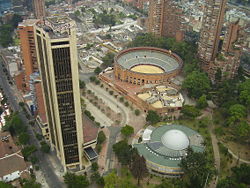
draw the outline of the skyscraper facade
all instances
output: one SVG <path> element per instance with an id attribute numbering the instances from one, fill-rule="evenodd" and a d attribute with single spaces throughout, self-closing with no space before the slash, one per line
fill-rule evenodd
<path id="1" fill-rule="evenodd" d="M 38 19 L 42 19 L 46 16 L 45 7 L 45 0 L 33 0 L 33 7 L 35 15 L 36 18 Z"/>
<path id="2" fill-rule="evenodd" d="M 178 5 L 177 3 L 172 0 L 150 0 L 149 4 L 148 23 L 148 32 L 155 34 L 157 36 L 164 36 L 169 37 L 176 38 L 177 42 L 183 40 L 184 34 L 182 22 L 183 17 L 182 16 L 182 10 Z"/>
<path id="3" fill-rule="evenodd" d="M 29 87 L 30 75 L 35 72 L 38 71 L 38 65 L 37 61 L 35 45 L 34 32 L 34 26 L 40 21 L 36 19 L 28 19 L 18 24 L 18 35 L 20 42 L 21 51 L 24 69 L 25 77 L 24 83 L 22 84 L 25 84 L 26 91 L 29 91 L 30 89 Z"/>
<path id="4" fill-rule="evenodd" d="M 206 0 L 205 4 L 204 15 L 202 23 L 202 26 L 200 34 L 200 38 L 198 46 L 198 54 L 199 58 L 202 62 L 202 67 L 205 71 L 209 71 L 210 67 L 211 69 L 211 64 L 215 59 L 218 52 L 218 49 L 221 31 L 224 19 L 224 15 L 225 11 L 226 3 L 227 0 Z"/>
<path id="5" fill-rule="evenodd" d="M 81 170 L 82 166 L 83 148 L 82 150 L 83 142 L 83 135 L 82 118 L 80 102 L 80 96 L 77 55 L 76 42 L 76 26 L 75 22 L 68 18 L 69 17 L 59 17 L 47 18 L 43 24 L 37 24 L 35 31 L 36 31 L 36 45 L 38 61 L 41 75 L 47 118 L 50 130 L 50 138 L 51 146 L 55 149 L 60 160 L 64 167 L 65 171 L 68 169 L 72 169 Z"/>

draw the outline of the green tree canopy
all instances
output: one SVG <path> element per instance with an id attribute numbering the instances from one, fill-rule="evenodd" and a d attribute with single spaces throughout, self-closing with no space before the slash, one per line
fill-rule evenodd
<path id="1" fill-rule="evenodd" d="M 86 176 L 80 175 L 76 175 L 72 173 L 69 173 L 69 172 L 65 174 L 64 177 L 64 181 L 68 188 L 83 188 L 88 187 L 89 183 L 89 182 Z"/>
<path id="2" fill-rule="evenodd" d="M 95 171 L 99 170 L 97 169 L 99 168 L 97 163 L 95 161 L 93 164 L 92 162 L 91 169 L 91 170 L 95 172 Z"/>
<path id="3" fill-rule="evenodd" d="M 0 188 L 15 188 L 10 184 L 6 183 L 2 181 L 0 181 Z"/>
<path id="4" fill-rule="evenodd" d="M 101 73 L 102 71 L 103 70 L 99 67 L 96 67 L 94 71 L 95 74 L 97 75 Z"/>
<path id="5" fill-rule="evenodd" d="M 50 151 L 50 147 L 46 142 L 42 141 L 41 144 L 41 151 L 45 153 L 49 153 Z"/>
<path id="6" fill-rule="evenodd" d="M 205 178 L 209 173 L 211 176 L 211 169 L 210 169 L 208 160 L 205 153 L 198 152 L 194 152 L 191 148 L 188 148 L 187 155 L 186 157 L 181 160 L 180 166 L 184 172 L 184 178 L 187 185 L 187 187 L 203 188 L 205 182 Z"/>
<path id="7" fill-rule="evenodd" d="M 206 97 L 207 96 L 203 94 L 200 98 L 199 96 L 199 99 L 197 101 L 197 108 L 202 109 L 206 108 L 208 105 Z"/>
<path id="8" fill-rule="evenodd" d="M 192 119 L 196 118 L 197 117 L 201 114 L 199 110 L 195 107 L 190 105 L 184 105 L 181 110 L 181 112 L 185 118 Z"/>
<path id="9" fill-rule="evenodd" d="M 133 134 L 134 132 L 134 128 L 128 125 L 127 125 L 123 127 L 122 126 L 121 133 L 125 138 L 127 138 Z"/>
<path id="10" fill-rule="evenodd" d="M 21 151 L 23 155 L 25 160 L 27 160 L 31 154 L 35 152 L 36 150 L 37 152 L 37 147 L 36 149 L 35 145 L 30 145 L 25 147 L 21 150 Z"/>
<path id="11" fill-rule="evenodd" d="M 98 133 L 97 142 L 98 144 L 102 144 L 106 139 L 106 137 L 103 131 L 101 131 Z"/>
<path id="12" fill-rule="evenodd" d="M 79 85 L 80 89 L 85 89 L 86 85 L 84 81 L 80 80 L 79 81 Z"/>
<path id="13" fill-rule="evenodd" d="M 106 176 L 104 178 L 105 185 L 104 188 L 115 188 L 117 187 L 119 182 L 119 178 L 116 174 L 115 171 L 113 171 Z"/>
<path id="14" fill-rule="evenodd" d="M 194 71 L 188 75 L 184 81 L 182 87 L 184 88 L 182 89 L 187 89 L 188 93 L 189 96 L 197 99 L 198 98 L 202 96 L 203 94 L 207 94 L 210 89 L 211 89 L 210 82 L 210 81 L 207 75 L 204 73 L 198 71 Z"/>
<path id="15" fill-rule="evenodd" d="M 26 132 L 27 128 L 27 127 L 23 122 L 20 117 L 18 113 L 15 113 L 13 114 L 9 117 L 8 118 L 6 122 L 6 125 L 4 126 L 4 130 L 8 130 L 12 135 L 19 134 L 20 134 L 24 132 Z"/>
<path id="16" fill-rule="evenodd" d="M 134 152 L 133 156 L 132 157 L 132 161 L 130 169 L 132 174 L 137 180 L 137 185 L 140 186 L 140 180 L 146 176 L 148 175 L 148 171 L 146 166 L 146 162 L 144 157 L 139 155 L 137 152 Z"/>
<path id="17" fill-rule="evenodd" d="M 102 59 L 103 62 L 101 66 L 103 67 L 101 68 L 106 68 L 113 65 L 114 59 L 115 54 L 110 52 L 106 54 Z"/>
<path id="18" fill-rule="evenodd" d="M 41 184 L 36 182 L 35 179 L 33 179 L 33 178 L 28 180 L 26 179 L 21 180 L 23 181 L 23 185 L 22 188 L 41 188 L 42 187 Z"/>
<path id="19" fill-rule="evenodd" d="M 249 139 L 250 137 L 250 126 L 247 121 L 243 121 L 241 122 L 235 127 L 236 131 L 236 137 L 242 141 L 245 141 Z"/>
<path id="20" fill-rule="evenodd" d="M 239 86 L 239 91 L 240 93 L 239 97 L 241 104 L 245 105 L 249 110 L 250 106 L 250 79 L 245 80 L 243 83 L 242 82 Z"/>
<path id="21" fill-rule="evenodd" d="M 113 150 L 118 158 L 118 160 L 121 164 L 126 165 L 130 164 L 132 155 L 132 147 L 129 145 L 128 144 L 125 140 L 121 140 L 123 141 L 120 141 L 113 145 Z"/>
<path id="22" fill-rule="evenodd" d="M 28 133 L 24 132 L 22 133 L 18 136 L 18 138 L 19 142 L 23 145 L 29 144 L 28 143 L 30 138 Z"/>
<path id="23" fill-rule="evenodd" d="M 156 111 L 149 110 L 146 118 L 146 121 L 152 124 L 154 124 L 160 122 L 161 118 L 157 113 Z"/>
<path id="24" fill-rule="evenodd" d="M 217 187 L 218 188 L 245 188 L 249 187 L 250 183 L 250 166 L 245 164 L 241 164 L 239 167 L 235 167 L 231 168 L 232 174 L 232 175 L 225 178 L 219 179 L 219 181 Z"/>
<path id="25" fill-rule="evenodd" d="M 240 104 L 234 104 L 236 105 L 232 105 L 229 109 L 229 113 L 230 117 L 228 118 L 228 122 L 231 126 L 232 125 L 236 123 L 241 122 L 239 121 L 245 118 L 247 114 L 246 107 Z"/>

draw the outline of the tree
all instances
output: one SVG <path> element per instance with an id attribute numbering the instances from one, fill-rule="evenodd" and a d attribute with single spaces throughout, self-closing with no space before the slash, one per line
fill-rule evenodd
<path id="1" fill-rule="evenodd" d="M 222 72 L 220 68 L 218 68 L 215 74 L 215 82 L 217 83 L 221 81 L 222 77 Z"/>
<path id="2" fill-rule="evenodd" d="M 102 69 L 100 67 L 96 67 L 94 71 L 95 74 L 98 75 L 102 72 Z"/>
<path id="3" fill-rule="evenodd" d="M 127 125 L 123 127 L 122 126 L 121 133 L 125 138 L 127 138 L 133 134 L 134 132 L 134 128 L 128 125 Z"/>
<path id="4" fill-rule="evenodd" d="M 127 101 L 123 104 L 127 107 L 129 106 L 129 103 Z"/>
<path id="5" fill-rule="evenodd" d="M 95 161 L 93 164 L 92 162 L 91 169 L 93 172 L 96 172 L 98 169 L 99 168 L 97 163 Z"/>
<path id="6" fill-rule="evenodd" d="M 37 147 L 36 149 L 35 145 L 28 145 L 30 146 L 25 146 L 21 151 L 23 155 L 25 160 L 28 160 L 29 156 L 36 151 L 37 151 Z"/>
<path id="7" fill-rule="evenodd" d="M 23 181 L 23 185 L 22 188 L 41 188 L 42 187 L 41 184 L 36 182 L 35 179 L 33 179 L 33 178 L 28 180 L 26 179 L 21 180 Z"/>
<path id="8" fill-rule="evenodd" d="M 102 144 L 106 139 L 106 137 L 103 131 L 100 131 L 98 134 L 97 140 L 97 144 Z"/>
<path id="9" fill-rule="evenodd" d="M 209 165 L 208 160 L 205 153 L 199 152 L 195 152 L 190 148 L 188 148 L 187 152 L 187 156 L 181 160 L 181 162 L 179 165 L 182 169 L 184 173 L 184 178 L 186 181 L 187 187 L 203 188 L 205 181 L 205 177 L 209 174 L 211 175 L 212 172 Z"/>
<path id="10" fill-rule="evenodd" d="M 104 184 L 104 178 L 100 176 L 99 171 L 98 173 L 97 171 L 93 173 L 90 178 L 92 182 L 95 182 L 99 185 L 103 186 Z"/>
<path id="11" fill-rule="evenodd" d="M 15 188 L 10 184 L 6 183 L 2 181 L 0 181 L 0 188 Z"/>
<path id="12" fill-rule="evenodd" d="M 80 16 L 80 11 L 78 10 L 77 9 L 74 13 L 76 17 Z"/>
<path id="13" fill-rule="evenodd" d="M 89 183 L 89 182 L 86 176 L 80 175 L 76 175 L 72 173 L 67 172 L 63 177 L 64 177 L 64 181 L 68 188 L 83 188 L 88 187 Z"/>
<path id="14" fill-rule="evenodd" d="M 238 168 L 237 166 L 232 168 L 233 175 L 238 182 L 240 183 L 244 183 L 248 185 L 250 185 L 250 177 L 249 179 L 250 175 L 249 177 L 250 173 L 250 166 L 245 164 L 241 164 Z"/>
<path id="15" fill-rule="evenodd" d="M 204 94 L 208 93 L 208 92 L 211 88 L 210 84 L 210 80 L 209 79 L 205 73 L 202 73 L 198 71 L 194 71 L 188 75 L 184 81 L 182 87 L 184 88 L 182 89 L 187 89 L 188 93 L 189 96 L 194 98 L 198 98 L 202 96 Z"/>
<path id="16" fill-rule="evenodd" d="M 46 142 L 42 141 L 41 144 L 41 151 L 45 153 L 49 153 L 50 151 L 50 147 Z"/>
<path id="17" fill-rule="evenodd" d="M 120 141 L 113 145 L 113 150 L 115 153 L 117 157 L 119 162 L 123 165 L 126 165 L 130 164 L 131 159 L 132 155 L 132 149 L 131 145 L 127 145 L 129 144 L 124 140 L 121 140 L 123 141 Z"/>
<path id="18" fill-rule="evenodd" d="M 4 127 L 4 130 L 8 130 L 12 135 L 19 134 L 24 133 L 22 132 L 26 132 L 27 128 L 27 127 L 23 122 L 20 117 L 18 113 L 15 113 L 13 114 L 7 119 L 6 124 Z"/>
<path id="19" fill-rule="evenodd" d="M 106 54 L 102 59 L 103 62 L 101 66 L 103 67 L 101 68 L 106 68 L 110 66 L 112 66 L 113 62 L 114 62 L 114 58 L 115 54 L 114 53 L 110 53 L 110 52 Z"/>
<path id="20" fill-rule="evenodd" d="M 250 79 L 245 80 L 243 83 L 242 82 L 239 86 L 239 97 L 241 104 L 246 106 L 249 110 L 250 106 Z"/>
<path id="21" fill-rule="evenodd" d="M 96 77 L 94 76 L 92 76 L 89 78 L 91 82 L 95 82 L 96 81 Z"/>
<path id="22" fill-rule="evenodd" d="M 199 116 L 200 115 L 200 111 L 198 109 L 193 106 L 189 105 L 184 105 L 181 110 L 181 112 L 185 118 L 192 119 L 193 119 Z"/>
<path id="23" fill-rule="evenodd" d="M 85 89 L 86 85 L 84 81 L 80 80 L 79 81 L 79 85 L 80 89 Z"/>
<path id="24" fill-rule="evenodd" d="M 246 117 L 247 114 L 246 107 L 240 104 L 234 104 L 236 105 L 232 105 L 229 109 L 229 115 L 230 117 L 228 119 L 228 123 L 231 125 L 236 124 L 234 123 L 239 123 L 242 119 Z"/>
<path id="25" fill-rule="evenodd" d="M 18 138 L 19 142 L 23 145 L 26 145 L 29 141 L 30 137 L 28 136 L 30 135 L 25 132 L 24 132 L 20 134 Z"/>
<path id="26" fill-rule="evenodd" d="M 249 139 L 250 137 L 250 126 L 247 121 L 243 121 L 241 122 L 235 127 L 236 131 L 235 130 L 236 134 L 236 137 L 242 141 L 245 141 Z"/>
<path id="27" fill-rule="evenodd" d="M 106 176 L 104 178 L 105 185 L 104 188 L 114 188 L 118 187 L 119 182 L 119 178 L 116 174 L 115 171 L 113 171 Z"/>
<path id="28" fill-rule="evenodd" d="M 140 110 L 138 109 L 135 110 L 135 115 L 138 116 L 140 115 Z"/>
<path id="29" fill-rule="evenodd" d="M 4 112 L 3 108 L 0 106 L 0 115 Z"/>
<path id="30" fill-rule="evenodd" d="M 220 179 L 218 183 L 217 188 L 245 188 L 249 187 L 250 183 L 249 175 L 250 173 L 250 166 L 245 164 L 241 164 L 239 167 L 235 167 L 231 168 L 232 174 L 232 175 L 225 178 Z"/>
<path id="31" fill-rule="evenodd" d="M 132 158 L 132 162 L 130 170 L 133 175 L 137 180 L 137 185 L 140 186 L 140 181 L 143 177 L 147 176 L 148 172 L 146 165 L 145 159 L 142 155 L 141 157 L 137 152 L 135 152 Z"/>
<path id="32" fill-rule="evenodd" d="M 208 105 L 206 97 L 207 96 L 203 94 L 197 101 L 197 108 L 202 109 L 206 108 Z"/>
<path id="33" fill-rule="evenodd" d="M 161 118 L 157 113 L 156 111 L 149 110 L 146 118 L 146 121 L 152 124 L 158 123 L 161 119 Z"/>

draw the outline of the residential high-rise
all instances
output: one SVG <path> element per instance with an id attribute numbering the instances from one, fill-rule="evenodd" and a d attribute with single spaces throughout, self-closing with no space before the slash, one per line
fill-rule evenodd
<path id="1" fill-rule="evenodd" d="M 158 36 L 164 36 L 169 37 L 176 38 L 177 42 L 183 40 L 184 35 L 182 21 L 183 17 L 182 16 L 182 10 L 177 4 L 177 3 L 172 0 L 150 0 L 149 3 L 148 24 L 148 32 L 152 33 Z"/>
<path id="2" fill-rule="evenodd" d="M 30 75 L 35 72 L 38 71 L 38 65 L 36 55 L 35 43 L 34 34 L 34 26 L 40 21 L 36 19 L 28 19 L 18 24 L 18 35 L 20 42 L 21 51 L 25 76 L 25 82 L 22 84 L 25 84 L 26 91 L 29 91 L 30 89 L 29 87 Z"/>
<path id="3" fill-rule="evenodd" d="M 45 0 L 33 0 L 33 7 L 35 15 L 36 18 L 38 19 L 42 19 L 46 16 L 45 7 Z"/>
<path id="4" fill-rule="evenodd" d="M 198 46 L 198 54 L 199 58 L 202 62 L 202 67 L 205 71 L 209 71 L 210 67 L 211 69 L 211 64 L 215 59 L 217 55 L 221 31 L 224 19 L 225 8 L 227 0 L 206 0 L 205 4 L 204 15 L 202 22 L 202 26 L 200 34 L 200 38 Z"/>
<path id="5" fill-rule="evenodd" d="M 218 69 L 220 69 L 222 73 L 222 79 L 227 79 L 232 78 L 237 74 L 238 68 L 240 64 L 240 59 L 242 52 L 242 45 L 244 42 L 245 35 L 244 30 L 244 21 L 242 24 L 240 20 L 236 20 L 238 21 L 232 21 L 226 24 L 226 30 L 224 39 L 222 47 L 222 49 L 219 55 L 211 65 L 209 72 L 208 72 L 211 78 L 213 79 L 213 75 L 215 74 Z"/>
<path id="6" fill-rule="evenodd" d="M 65 171 L 69 169 L 81 170 L 83 165 L 83 130 L 81 109 L 80 102 L 80 96 L 77 53 L 76 42 L 76 26 L 75 22 L 67 17 L 59 16 L 61 17 L 56 17 L 46 18 L 43 24 L 37 24 L 35 31 L 36 38 L 36 45 L 38 61 L 40 69 L 47 117 L 48 124 L 50 129 L 50 140 L 52 148 L 56 150 L 58 158 L 60 159 Z"/>

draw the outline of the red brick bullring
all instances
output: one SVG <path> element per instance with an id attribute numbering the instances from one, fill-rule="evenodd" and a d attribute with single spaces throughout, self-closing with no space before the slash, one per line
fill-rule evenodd
<path id="1" fill-rule="evenodd" d="M 134 48 L 130 48 L 122 51 L 118 54 L 116 56 L 114 60 L 114 72 L 115 78 L 121 80 L 121 81 L 139 85 L 150 84 L 160 84 L 166 82 L 171 78 L 175 76 L 180 73 L 181 70 L 183 65 L 183 61 L 182 60 L 179 56 L 172 52 L 168 50 L 158 48 L 150 47 L 138 47 Z M 176 60 L 176 61 L 179 65 L 177 68 L 169 72 L 151 74 L 135 72 L 123 67 L 119 64 L 117 60 L 123 55 L 128 53 L 138 51 L 142 51 L 140 50 L 147 51 L 154 51 L 162 53 Z M 150 65 L 150 62 L 146 64 Z"/>

